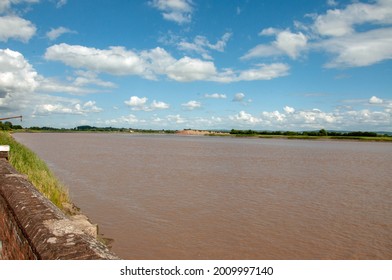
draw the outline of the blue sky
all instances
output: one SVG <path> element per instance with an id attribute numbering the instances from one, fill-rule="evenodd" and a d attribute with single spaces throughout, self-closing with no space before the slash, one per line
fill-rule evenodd
<path id="1" fill-rule="evenodd" d="M 273 1 L 261 0 L 202 1 L 190 0 L 111 1 L 107 0 L 0 0 L 0 117 L 23 114 L 23 126 L 48 126 L 69 128 L 81 125 L 164 129 L 228 129 L 293 130 L 330 129 L 347 130 L 392 131 L 392 0 L 356 1 L 321 0 L 277 0 Z"/>

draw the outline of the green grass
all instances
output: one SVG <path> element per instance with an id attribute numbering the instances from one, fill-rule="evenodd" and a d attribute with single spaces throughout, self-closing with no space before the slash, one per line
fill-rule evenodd
<path id="1" fill-rule="evenodd" d="M 11 165 L 19 172 L 28 176 L 28 178 L 35 187 L 46 197 L 61 209 L 63 209 L 63 205 L 70 202 L 67 189 L 62 185 L 49 169 L 45 162 L 39 158 L 36 154 L 26 147 L 13 139 L 9 132 L 0 132 L 0 145 L 10 145 L 10 153 L 9 160 Z"/>

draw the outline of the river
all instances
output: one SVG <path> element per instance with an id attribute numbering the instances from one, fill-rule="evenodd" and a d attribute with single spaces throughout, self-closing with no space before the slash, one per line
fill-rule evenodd
<path id="1" fill-rule="evenodd" d="M 88 133 L 18 133 L 13 136 L 34 151 L 46 162 L 60 180 L 68 187 L 72 201 L 95 223 L 99 224 L 100 232 L 114 239 L 112 250 L 124 259 L 392 259 L 392 144 L 368 142 L 267 139 L 250 139 L 222 137 Z"/>

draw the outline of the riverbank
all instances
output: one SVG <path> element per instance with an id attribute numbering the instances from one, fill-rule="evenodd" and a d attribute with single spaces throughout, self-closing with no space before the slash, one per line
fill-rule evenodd
<path id="1" fill-rule="evenodd" d="M 278 139 L 301 140 L 321 140 L 332 141 L 336 140 L 347 141 L 355 141 L 378 142 L 388 142 L 392 143 L 392 136 L 381 136 L 381 135 L 369 137 L 370 136 L 332 136 L 326 135 L 322 136 L 304 135 L 291 135 L 277 134 L 279 135 L 273 134 L 253 134 L 241 133 L 237 134 L 225 133 L 206 133 L 202 135 L 208 136 L 231 137 L 249 138 L 256 139 L 254 138 L 271 139 Z"/>
<path id="2" fill-rule="evenodd" d="M 356 141 L 377 142 L 391 142 L 392 144 L 392 137 L 385 137 L 381 136 L 375 137 L 351 136 L 296 136 L 274 135 L 257 135 L 253 136 L 245 135 L 232 135 L 230 136 L 237 137 L 262 138 L 267 139 L 279 139 L 300 140 L 324 140 L 328 141 L 329 140 L 334 141 L 332 140 L 352 141 Z M 211 135 L 214 136 L 223 136 L 221 135 Z"/>
<path id="3" fill-rule="evenodd" d="M 92 223 L 88 217 L 71 201 L 67 187 L 56 177 L 43 160 L 38 157 L 35 153 L 25 146 L 15 140 L 9 132 L 0 131 L 0 145 L 9 145 L 10 147 L 9 163 L 20 173 L 26 175 L 28 180 L 33 184 L 38 191 L 48 199 L 64 213 L 72 219 L 82 230 L 95 238 L 99 241 L 108 246 L 114 241 L 111 238 L 105 237 L 101 234 L 99 234 L 98 225 Z"/>
<path id="4" fill-rule="evenodd" d="M 60 209 L 65 212 L 72 213 L 72 209 L 67 188 L 58 180 L 50 170 L 44 161 L 39 158 L 35 153 L 23 145 L 14 140 L 9 132 L 0 132 L 0 145 L 10 145 L 10 153 L 9 162 L 19 173 L 27 175 L 28 180 L 37 188 L 37 190 L 41 193 Z"/>

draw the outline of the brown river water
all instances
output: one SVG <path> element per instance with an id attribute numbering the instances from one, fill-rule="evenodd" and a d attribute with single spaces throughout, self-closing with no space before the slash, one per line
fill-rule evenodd
<path id="1" fill-rule="evenodd" d="M 112 250 L 122 258 L 127 259 L 392 259 L 392 144 L 348 141 L 328 141 L 253 139 L 190 136 L 73 133 L 65 134 L 48 133 L 32 134 L 24 133 L 13 135 L 17 140 L 26 145 L 39 155 L 69 189 L 72 201 L 95 223 L 99 224 L 100 232 L 114 240 Z"/>

